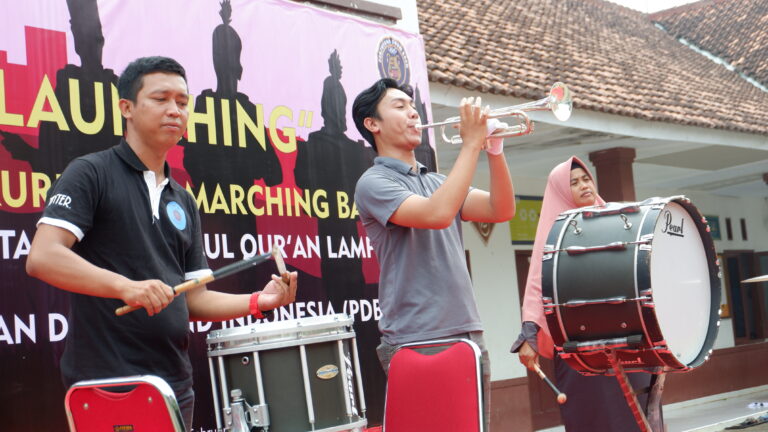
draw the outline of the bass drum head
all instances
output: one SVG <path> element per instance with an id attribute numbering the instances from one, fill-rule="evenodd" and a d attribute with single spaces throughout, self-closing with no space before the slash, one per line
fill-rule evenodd
<path id="1" fill-rule="evenodd" d="M 650 263 L 651 273 L 651 283 L 656 316 L 663 336 L 671 353 L 684 365 L 689 365 L 697 359 L 706 342 L 710 323 L 711 301 L 710 273 L 705 248 L 695 220 L 683 206 L 673 201 L 667 204 L 659 213 L 654 230 Z"/>

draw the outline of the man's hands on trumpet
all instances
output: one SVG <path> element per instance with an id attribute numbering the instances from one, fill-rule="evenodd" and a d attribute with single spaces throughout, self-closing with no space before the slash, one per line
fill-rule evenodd
<path id="1" fill-rule="evenodd" d="M 295 301 L 297 286 L 297 272 L 291 272 L 288 285 L 285 283 L 279 275 L 272 275 L 272 279 L 264 288 L 258 298 L 258 306 L 260 310 L 265 311 L 271 310 L 283 306 L 287 305 Z"/>
<path id="2" fill-rule="evenodd" d="M 482 107 L 481 102 L 481 98 L 467 97 L 469 98 L 462 98 L 459 109 L 460 113 L 460 134 L 463 142 L 463 146 L 478 150 L 482 150 L 486 148 L 487 126 L 488 114 L 490 110 L 490 106 Z"/>
<path id="3" fill-rule="evenodd" d="M 489 154 L 498 155 L 502 153 L 503 149 L 503 138 L 492 137 L 491 134 L 498 129 L 503 129 L 509 126 L 505 123 L 501 122 L 494 118 L 488 118 L 490 110 L 489 106 L 482 107 L 481 102 L 481 98 L 468 97 L 462 99 L 459 107 L 461 120 L 460 125 L 458 125 L 464 145 L 477 146 L 482 150 L 486 150 Z"/>

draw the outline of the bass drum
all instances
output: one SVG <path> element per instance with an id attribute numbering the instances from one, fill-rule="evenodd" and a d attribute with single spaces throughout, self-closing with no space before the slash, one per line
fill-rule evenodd
<path id="1" fill-rule="evenodd" d="M 687 371 L 702 365 L 708 358 L 717 335 L 721 292 L 716 253 L 706 221 L 685 196 L 664 198 L 653 198 L 637 203 L 609 203 L 602 207 L 586 207 L 567 211 L 560 215 L 550 231 L 544 250 L 542 268 L 542 294 L 547 322 L 558 353 L 570 366 L 585 375 L 614 375 L 606 350 L 613 349 L 626 372 L 648 372 Z"/>

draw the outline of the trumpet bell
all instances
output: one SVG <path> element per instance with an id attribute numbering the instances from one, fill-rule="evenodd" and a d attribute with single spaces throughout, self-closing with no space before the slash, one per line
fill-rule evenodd
<path id="1" fill-rule="evenodd" d="M 556 118 L 561 121 L 566 121 L 570 118 L 572 111 L 572 100 L 570 90 L 566 85 L 560 82 L 556 82 L 552 87 L 550 91 L 551 109 Z"/>

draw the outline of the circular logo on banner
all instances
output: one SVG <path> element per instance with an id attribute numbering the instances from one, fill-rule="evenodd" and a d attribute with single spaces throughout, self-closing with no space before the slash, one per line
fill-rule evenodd
<path id="1" fill-rule="evenodd" d="M 378 45 L 377 62 L 381 78 L 390 78 L 396 81 L 399 86 L 409 83 L 410 77 L 410 68 L 406 52 L 403 46 L 398 40 L 391 37 L 384 37 Z"/>
<path id="2" fill-rule="evenodd" d="M 166 205 L 166 212 L 169 219 L 175 227 L 179 230 L 184 230 L 186 226 L 186 215 L 182 207 L 176 202 L 172 201 Z"/>

